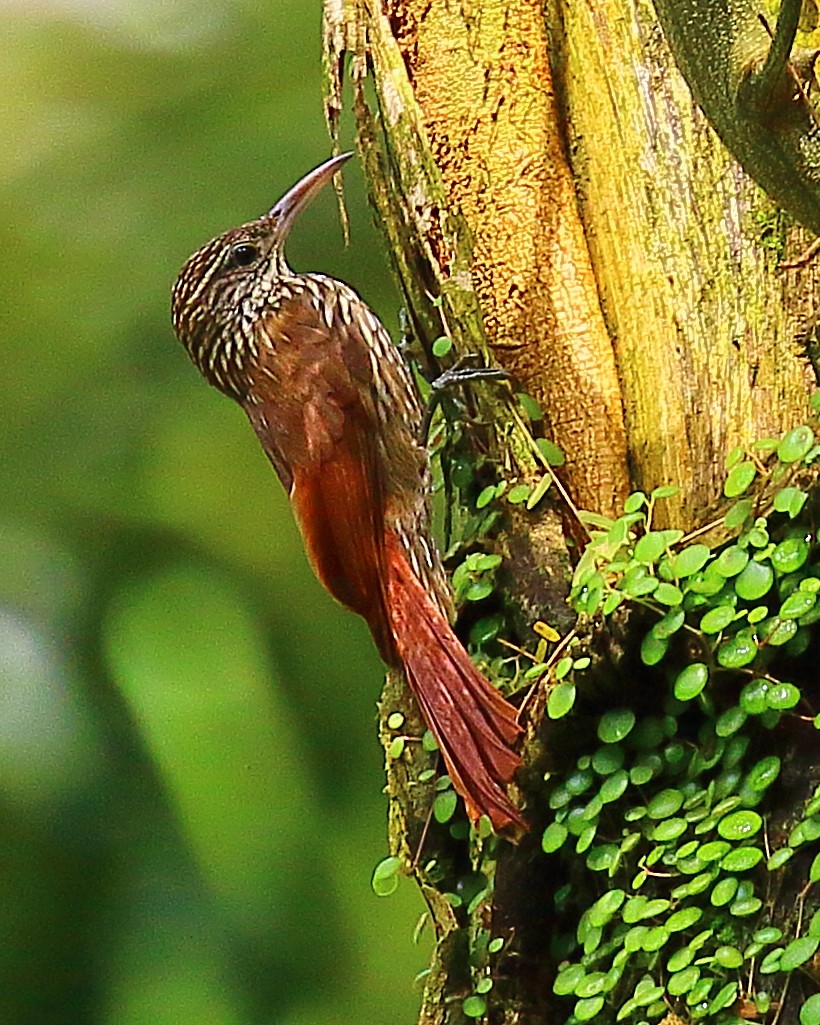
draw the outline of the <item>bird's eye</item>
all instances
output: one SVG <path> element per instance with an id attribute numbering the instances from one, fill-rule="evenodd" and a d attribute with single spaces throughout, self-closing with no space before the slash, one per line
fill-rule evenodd
<path id="1" fill-rule="evenodd" d="M 246 267 L 256 262 L 259 256 L 259 250 L 253 243 L 243 242 L 232 246 L 230 253 L 230 258 L 233 265 L 240 267 Z"/>

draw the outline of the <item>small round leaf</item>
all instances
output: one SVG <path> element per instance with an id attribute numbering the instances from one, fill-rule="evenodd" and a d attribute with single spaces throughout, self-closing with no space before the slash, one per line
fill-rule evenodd
<path id="1" fill-rule="evenodd" d="M 742 668 L 754 660 L 757 655 L 758 647 L 754 636 L 750 630 L 741 630 L 736 634 L 722 642 L 718 648 L 716 657 L 719 664 L 725 668 L 732 669 Z"/>
<path id="2" fill-rule="evenodd" d="M 576 690 L 574 683 L 566 681 L 560 681 L 550 692 L 547 703 L 547 712 L 550 719 L 558 719 L 568 714 L 575 702 Z"/>
<path id="3" fill-rule="evenodd" d="M 717 830 L 720 836 L 728 840 L 744 840 L 754 835 L 762 828 L 763 820 L 757 812 L 750 810 L 740 810 L 728 814 L 718 823 Z"/>
<path id="4" fill-rule="evenodd" d="M 787 432 L 779 443 L 777 450 L 777 455 L 781 462 L 788 463 L 796 462 L 808 454 L 814 443 L 814 431 L 807 425 L 800 425 Z"/>
<path id="5" fill-rule="evenodd" d="M 794 940 L 786 946 L 781 959 L 780 970 L 786 972 L 791 971 L 810 960 L 816 952 L 820 942 L 817 937 L 805 936 Z"/>
<path id="6" fill-rule="evenodd" d="M 542 850 L 546 853 L 552 853 L 561 848 L 568 836 L 568 829 L 563 823 L 553 822 L 545 828 L 542 838 Z"/>
<path id="7" fill-rule="evenodd" d="M 812 994 L 802 1005 L 799 1014 L 800 1025 L 820 1025 L 820 994 Z"/>
<path id="8" fill-rule="evenodd" d="M 750 560 L 735 580 L 734 588 L 737 595 L 745 601 L 757 601 L 769 591 L 775 578 L 771 565 L 765 561 Z"/>
<path id="9" fill-rule="evenodd" d="M 375 866 L 371 881 L 371 886 L 375 894 L 379 896 L 389 896 L 397 889 L 399 880 L 399 873 L 401 866 L 401 861 L 398 857 L 392 856 L 384 859 Z"/>
<path id="10" fill-rule="evenodd" d="M 616 743 L 624 739 L 634 727 L 636 719 L 635 714 L 631 709 L 614 709 L 604 714 L 598 725 L 598 738 L 604 743 Z"/>
<path id="11" fill-rule="evenodd" d="M 704 663 L 696 662 L 687 666 L 678 674 L 674 684 L 674 696 L 681 701 L 691 700 L 696 697 L 702 692 L 708 681 L 708 668 Z"/>
<path id="12" fill-rule="evenodd" d="M 734 466 L 730 471 L 724 485 L 724 495 L 729 498 L 737 497 L 743 493 L 753 481 L 757 471 L 755 463 L 750 460 L 746 460 Z"/>

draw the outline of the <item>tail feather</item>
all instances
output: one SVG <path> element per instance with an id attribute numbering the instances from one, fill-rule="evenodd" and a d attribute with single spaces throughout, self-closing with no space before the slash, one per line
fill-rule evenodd
<path id="1" fill-rule="evenodd" d="M 521 760 L 512 746 L 521 734 L 515 710 L 476 668 L 453 632 L 446 618 L 414 574 L 396 539 L 387 546 L 388 584 L 388 611 L 397 651 L 428 726 L 435 737 L 456 791 L 463 797 L 470 818 L 475 822 L 483 813 L 488 816 L 496 832 L 518 834 L 526 828 L 524 821 L 503 787 L 512 780 Z"/>

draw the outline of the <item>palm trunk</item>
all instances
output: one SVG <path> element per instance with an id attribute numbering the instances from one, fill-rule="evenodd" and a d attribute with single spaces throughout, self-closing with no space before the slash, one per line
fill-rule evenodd
<path id="1" fill-rule="evenodd" d="M 359 151 L 366 168 L 371 196 L 416 334 L 427 348 L 446 324 L 458 352 L 485 352 L 537 400 L 544 413 L 544 432 L 567 454 L 561 477 L 576 506 L 607 516 L 617 515 L 628 492 L 670 483 L 681 487 L 659 516 L 688 532 L 709 522 L 721 500 L 726 456 L 733 449 L 801 422 L 815 377 L 804 350 L 815 329 L 820 277 L 813 265 L 781 272 L 777 264 L 807 242 L 733 160 L 706 122 L 673 64 L 649 0 L 513 0 L 327 0 L 325 15 L 328 120 L 335 135 L 342 106 L 343 67 L 349 61 Z M 483 930 L 517 940 L 518 948 L 495 981 L 492 1022 L 564 1022 L 551 991 L 549 936 L 534 929 L 533 920 L 548 924 L 551 895 L 562 882 L 546 878 L 536 849 L 540 836 L 475 867 L 494 875 L 494 901 L 463 928 L 437 886 L 422 880 L 440 940 L 420 1019 L 425 1024 L 462 1021 L 462 998 L 471 992 Z M 505 585 L 530 619 L 567 623 L 566 516 L 559 501 L 550 511 L 524 515 L 517 505 L 501 543 L 511 567 Z M 390 764 L 392 846 L 412 860 L 421 833 L 412 763 Z M 538 468 L 526 435 L 501 410 L 500 459 L 508 477 L 531 481 Z M 536 695 L 530 707 L 530 765 L 539 760 L 544 695 Z M 404 701 L 395 683 L 384 693 L 387 712 Z M 635 645 L 627 622 L 614 647 Z M 540 784 L 536 773 L 527 782 L 530 800 Z"/>

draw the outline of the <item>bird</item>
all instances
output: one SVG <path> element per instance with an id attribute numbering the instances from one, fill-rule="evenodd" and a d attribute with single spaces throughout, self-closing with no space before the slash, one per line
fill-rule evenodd
<path id="1" fill-rule="evenodd" d="M 452 628 L 452 601 L 439 554 L 430 532 L 430 475 L 428 451 L 421 433 L 425 414 L 408 364 L 375 314 L 349 285 L 323 274 L 294 272 L 285 258 L 284 245 L 298 216 L 353 154 L 343 153 L 323 162 L 299 180 L 265 215 L 222 233 L 197 250 L 183 265 L 172 291 L 173 330 L 206 380 L 241 406 L 286 491 L 315 575 L 336 600 L 365 619 L 384 663 L 403 672 L 442 755 L 446 770 L 474 825 L 485 814 L 496 833 L 517 841 L 527 824 L 506 790 L 521 762 L 517 747 L 522 732 L 515 708 L 477 668 Z"/>

